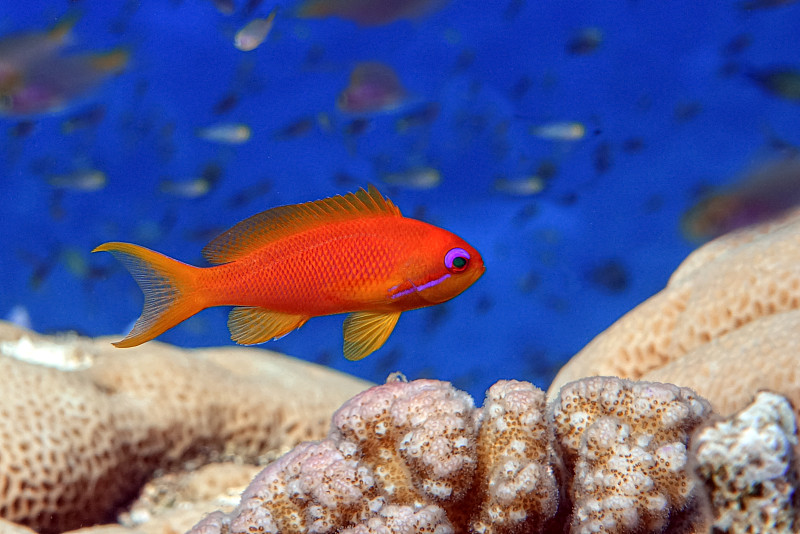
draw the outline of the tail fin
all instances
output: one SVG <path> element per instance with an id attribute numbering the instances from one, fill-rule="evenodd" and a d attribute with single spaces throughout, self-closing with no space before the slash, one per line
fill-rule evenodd
<path id="1" fill-rule="evenodd" d="M 144 294 L 145 299 L 142 313 L 130 332 L 123 340 L 113 343 L 117 347 L 124 348 L 136 346 L 152 339 L 205 308 L 195 292 L 195 281 L 200 268 L 190 266 L 140 246 L 122 242 L 109 242 L 95 248 L 92 252 L 109 251 L 124 265 L 134 278 Z"/>

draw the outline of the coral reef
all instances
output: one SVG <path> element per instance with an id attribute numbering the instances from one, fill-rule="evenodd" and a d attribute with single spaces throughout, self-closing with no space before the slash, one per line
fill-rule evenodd
<path id="1" fill-rule="evenodd" d="M 264 468 L 237 499 L 254 467 L 220 463 L 197 468 L 202 455 L 192 457 L 182 473 L 168 473 L 148 483 L 136 504 L 120 516 L 121 523 L 82 528 L 68 534 L 175 534 L 191 527 L 189 534 L 316 533 L 376 534 L 537 532 L 542 534 L 635 533 L 797 532 L 800 501 L 795 448 L 798 444 L 796 419 L 788 401 L 779 395 L 762 391 L 748 408 L 726 419 L 711 415 L 709 404 L 685 387 L 596 376 L 567 384 L 548 406 L 544 392 L 526 382 L 502 381 L 488 389 L 483 407 L 476 408 L 471 398 L 448 383 L 431 380 L 405 381 L 394 375 L 387 384 L 364 390 L 335 411 L 327 439 L 302 443 Z M 20 376 L 31 368 L 56 373 L 55 389 L 62 393 L 44 394 L 38 409 L 73 395 L 72 406 L 59 412 L 66 419 L 76 418 L 101 442 L 141 449 L 142 444 L 123 441 L 137 436 L 138 417 L 96 424 L 103 412 L 87 413 L 85 407 L 97 409 L 95 396 L 114 395 L 100 387 L 89 395 L 84 373 L 102 360 L 93 355 L 91 367 L 70 373 L 0 357 L 7 369 Z M 116 489 L 113 479 L 143 462 L 130 455 L 131 466 L 123 468 L 115 462 L 123 453 L 111 446 L 102 455 L 110 477 L 84 489 L 82 502 L 90 507 Z M 31 444 L 34 451 L 23 465 L 32 479 L 25 489 L 36 488 L 38 471 L 47 474 L 61 463 L 73 461 L 77 474 L 93 473 L 91 468 L 68 456 L 47 458 L 35 455 L 41 444 Z M 57 515 L 74 509 L 74 484 L 62 470 Z M 158 432 L 151 427 L 146 449 L 173 461 L 181 457 L 165 449 Z M 138 414 L 135 398 L 118 397 L 106 406 L 127 405 L 130 414 Z M 34 532 L 0 518 L 0 532 L 29 533 Z M 128 423 L 129 437 L 101 432 Z M 74 424 L 61 439 L 75 440 L 80 433 Z M 14 482 L 12 470 L 2 469 L 3 483 Z M 30 502 L 46 509 L 38 492 Z M 186 447 L 180 438 L 170 445 Z M 85 444 L 81 453 L 96 451 Z M 60 529 L 36 527 L 38 532 Z"/>
<path id="2" fill-rule="evenodd" d="M 706 401 L 697 397 L 691 390 L 667 384 L 625 381 L 596 377 L 566 384 L 553 406 L 553 419 L 556 447 L 566 467 L 569 492 L 573 500 L 572 533 L 615 532 L 661 532 L 671 523 L 670 532 L 677 532 L 675 514 L 699 515 L 693 502 L 694 478 L 688 466 L 687 446 L 691 432 L 709 416 L 710 408 Z"/>
<path id="3" fill-rule="evenodd" d="M 398 380 L 369 389 L 344 404 L 334 415 L 328 439 L 302 444 L 257 475 L 232 513 L 212 513 L 192 529 L 190 534 L 299 533 L 345 532 L 350 534 L 435 532 L 440 534 L 460 532 L 562 532 L 566 526 L 572 532 L 693 532 L 684 526 L 699 523 L 701 514 L 693 497 L 696 488 L 686 452 L 691 432 L 710 415 L 709 404 L 686 389 L 666 384 L 634 383 L 614 378 L 596 378 L 567 385 L 551 412 L 547 411 L 544 393 L 526 382 L 502 381 L 489 388 L 483 408 L 474 408 L 471 398 L 444 382 L 419 380 L 408 383 Z"/>
<path id="4" fill-rule="evenodd" d="M 547 393 L 552 399 L 564 383 L 588 376 L 609 375 L 639 380 L 656 380 L 689 387 L 711 402 L 718 413 L 727 415 L 743 407 L 759 389 L 769 389 L 786 395 L 800 410 L 800 360 L 796 357 L 800 342 L 795 333 L 800 320 L 800 212 L 796 210 L 779 220 L 747 228 L 721 237 L 694 251 L 676 270 L 663 290 L 635 308 L 594 339 L 561 369 Z M 737 380 L 728 379 L 735 373 Z"/>
<path id="5" fill-rule="evenodd" d="M 525 382 L 501 382 L 490 388 L 484 409 L 476 409 L 471 398 L 443 381 L 419 380 L 409 383 L 397 379 L 366 391 L 344 404 L 333 416 L 333 427 L 327 440 L 302 444 L 260 473 L 243 496 L 241 504 L 232 514 L 213 513 L 193 529 L 193 534 L 232 532 L 303 532 L 394 533 L 471 531 L 482 532 L 540 531 L 547 520 L 555 516 L 558 492 L 551 462 L 543 393 Z"/>
<path id="6" fill-rule="evenodd" d="M 797 426 L 792 408 L 785 398 L 770 392 L 760 392 L 751 405 L 726 421 L 721 421 L 699 433 L 693 444 L 699 477 L 707 487 L 715 517 L 713 526 L 717 531 L 738 534 L 758 532 L 797 532 L 799 527 L 800 495 L 798 491 L 796 458 L 793 451 L 797 444 Z"/>
<path id="7" fill-rule="evenodd" d="M 112 519 L 118 506 L 135 496 L 153 472 L 229 457 L 253 462 L 271 460 L 298 442 L 323 436 L 333 408 L 369 384 L 324 368 L 260 350 L 237 348 L 186 352 L 156 342 L 126 352 L 113 349 L 107 341 L 72 338 L 48 338 L 1 323 L 0 328 L 0 376 L 4 376 L 0 408 L 0 517 L 44 533 L 57 532 Z"/>

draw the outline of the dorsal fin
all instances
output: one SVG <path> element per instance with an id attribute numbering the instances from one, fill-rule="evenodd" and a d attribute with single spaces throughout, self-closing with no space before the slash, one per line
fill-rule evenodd
<path id="1" fill-rule="evenodd" d="M 356 219 L 367 216 L 380 216 L 401 217 L 400 210 L 388 199 L 383 197 L 374 186 L 369 185 L 368 190 L 360 189 L 356 192 L 305 203 L 277 207 L 254 215 L 240 222 L 213 240 L 203 249 L 202 253 L 206 260 L 213 264 L 220 264 L 234 261 L 267 244 L 302 231 L 322 226 L 334 222 Z"/>

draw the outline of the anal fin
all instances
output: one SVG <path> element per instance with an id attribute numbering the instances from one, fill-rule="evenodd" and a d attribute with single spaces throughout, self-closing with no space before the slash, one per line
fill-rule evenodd
<path id="1" fill-rule="evenodd" d="M 293 330 L 302 326 L 309 318 L 308 316 L 287 314 L 273 311 L 264 308 L 240 306 L 233 309 L 229 315 L 228 324 L 232 340 L 239 344 L 248 345 L 261 343 L 282 337 Z"/>
<path id="2" fill-rule="evenodd" d="M 344 356 L 349 360 L 360 360 L 381 347 L 385 342 L 395 327 L 401 312 L 355 312 L 347 316 L 343 325 L 344 337 Z"/>

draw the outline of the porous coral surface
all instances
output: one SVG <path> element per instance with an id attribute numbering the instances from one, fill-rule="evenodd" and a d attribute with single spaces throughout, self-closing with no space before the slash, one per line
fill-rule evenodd
<path id="1" fill-rule="evenodd" d="M 137 494 L 142 484 L 153 472 L 228 457 L 248 461 L 268 460 L 302 440 L 323 436 L 333 408 L 369 384 L 320 367 L 256 349 L 228 349 L 221 351 L 184 351 L 153 342 L 131 350 L 115 350 L 106 340 L 60 339 L 41 336 L 0 323 L 0 376 L 4 377 L 0 405 L 0 517 L 29 526 L 41 533 L 53 533 L 112 519 L 117 507 Z M 64 367 L 70 361 L 80 361 L 80 365 Z M 36 363 L 25 361 L 31 355 Z"/>
<path id="2" fill-rule="evenodd" d="M 676 383 L 692 389 L 712 402 L 715 412 L 721 415 L 730 415 L 743 408 L 759 390 L 766 388 L 779 392 L 790 400 L 797 409 L 795 413 L 800 413 L 800 335 L 800 309 L 763 317 L 696 348 L 682 357 L 643 375 L 642 380 Z"/>
<path id="3" fill-rule="evenodd" d="M 778 220 L 747 228 L 721 237 L 694 251 L 675 271 L 664 289 L 632 310 L 595 338 L 564 366 L 553 381 L 548 393 L 552 399 L 564 383 L 588 376 L 607 375 L 640 380 L 655 380 L 690 387 L 709 401 L 720 414 L 730 414 L 747 404 L 759 388 L 765 388 L 782 393 L 794 401 L 796 409 L 800 409 L 800 361 L 797 357 L 798 339 L 794 333 L 800 320 L 800 211 L 795 211 Z"/>
<path id="4" fill-rule="evenodd" d="M 433 532 L 442 534 L 456 532 L 537 532 L 555 515 L 558 493 L 552 469 L 544 408 L 544 393 L 525 382 L 500 382 L 490 389 L 484 409 L 475 408 L 472 399 L 447 383 L 432 380 L 394 381 L 367 391 L 350 400 L 336 412 L 328 440 L 302 444 L 261 472 L 243 495 L 241 504 L 231 515 L 212 514 L 194 528 L 192 534 L 294 532 L 402 533 Z"/>
<path id="5" fill-rule="evenodd" d="M 741 534 L 766 532 L 775 533 L 790 533 L 799 531 L 798 514 L 800 507 L 800 496 L 797 492 L 797 462 L 794 452 L 797 442 L 797 425 L 791 406 L 784 397 L 768 392 L 760 392 L 750 406 L 727 420 L 721 421 L 705 429 L 696 436 L 693 445 L 700 480 L 707 487 L 714 516 L 713 528 L 718 532 Z"/>
<path id="6" fill-rule="evenodd" d="M 671 523 L 676 524 L 675 514 L 693 514 L 698 503 L 693 503 L 694 478 L 688 463 L 687 444 L 692 431 L 710 415 L 710 405 L 689 389 L 666 384 L 623 381 L 611 378 L 596 377 L 570 383 L 563 387 L 556 402 L 552 406 L 556 448 L 565 465 L 567 482 L 573 501 L 571 532 L 578 534 L 598 532 L 663 532 Z M 672 532 L 678 531 L 673 525 Z"/>
<path id="7" fill-rule="evenodd" d="M 690 432 L 709 415 L 709 405 L 688 390 L 669 385 L 633 383 L 612 378 L 598 378 L 566 387 L 550 421 L 543 392 L 526 382 L 502 381 L 489 388 L 483 408 L 475 408 L 471 398 L 444 382 L 419 380 L 408 383 L 397 380 L 370 389 L 350 400 L 336 412 L 328 439 L 304 443 L 260 472 L 243 495 L 241 504 L 230 514 L 212 513 L 192 529 L 190 534 L 313 533 L 342 532 L 364 534 L 372 533 L 561 532 L 693 532 L 683 526 L 694 512 L 692 496 L 694 489 L 686 451 Z"/>

